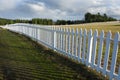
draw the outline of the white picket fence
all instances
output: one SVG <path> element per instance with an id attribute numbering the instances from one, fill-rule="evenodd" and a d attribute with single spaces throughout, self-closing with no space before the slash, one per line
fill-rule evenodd
<path id="1" fill-rule="evenodd" d="M 63 55 L 68 57 L 72 59 L 82 63 L 89 67 L 90 67 L 96 70 L 106 76 L 106 75 L 109 76 L 110 80 L 120 80 L 120 66 L 119 62 L 117 67 L 116 69 L 118 51 L 119 50 L 120 36 L 119 32 L 118 32 L 114 35 L 114 39 L 111 38 L 112 36 L 111 32 L 108 32 L 106 37 L 104 37 L 104 31 L 101 31 L 100 35 L 98 35 L 98 31 L 96 30 L 93 34 L 91 29 L 88 33 L 87 30 L 85 30 L 83 31 L 82 29 L 78 30 L 78 29 L 76 30 L 72 29 L 72 30 L 68 28 L 65 29 L 60 27 L 61 26 L 47 26 L 27 24 L 13 24 L 11 25 L 7 25 L 3 28 L 6 28 L 10 30 L 18 33 L 23 34 L 31 38 L 39 43 L 56 51 Z M 109 60 L 110 53 L 111 52 L 112 54 L 111 60 Z M 112 45 L 112 52 L 110 50 L 111 48 Z M 109 61 L 110 61 L 111 64 L 109 64 Z M 104 53 L 104 57 L 103 55 Z M 120 53 L 119 54 L 120 56 Z"/>

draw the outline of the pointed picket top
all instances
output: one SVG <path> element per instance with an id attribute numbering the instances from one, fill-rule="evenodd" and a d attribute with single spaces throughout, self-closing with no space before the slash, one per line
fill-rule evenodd
<path id="1" fill-rule="evenodd" d="M 60 34 L 62 30 L 62 29 L 60 26 Z"/>
<path id="2" fill-rule="evenodd" d="M 72 27 L 71 32 L 74 36 L 74 29 Z"/>
<path id="3" fill-rule="evenodd" d="M 120 38 L 120 35 L 118 31 L 115 35 L 114 40 L 114 41 L 118 40 L 119 42 Z"/>
<path id="4" fill-rule="evenodd" d="M 62 28 L 62 32 L 64 35 L 64 28 Z"/>
<path id="5" fill-rule="evenodd" d="M 68 29 L 67 27 L 65 33 L 66 31 L 66 36 L 68 33 Z"/>
<path id="6" fill-rule="evenodd" d="M 68 34 L 70 34 L 70 28 L 68 28 Z"/>
<path id="7" fill-rule="evenodd" d="M 84 32 L 84 36 L 88 35 L 87 34 L 87 30 L 85 28 L 83 34 Z"/>
<path id="8" fill-rule="evenodd" d="M 78 32 L 78 27 L 76 30 L 76 34 L 78 37 L 79 30 Z"/>
<path id="9" fill-rule="evenodd" d="M 60 33 L 60 26 L 58 30 Z"/>
<path id="10" fill-rule="evenodd" d="M 109 39 L 107 40 L 111 39 L 112 33 L 111 35 L 111 31 L 108 31 L 106 39 Z"/>
<path id="11" fill-rule="evenodd" d="M 104 34 L 104 30 L 102 30 L 100 34 L 100 39 L 104 37 L 105 35 Z"/>
<path id="12" fill-rule="evenodd" d="M 82 27 L 80 30 L 80 35 L 82 38 Z"/>
<path id="13" fill-rule="evenodd" d="M 94 37 L 98 36 L 98 30 L 96 29 L 94 33 Z"/>
<path id="14" fill-rule="evenodd" d="M 92 34 L 92 29 L 90 29 L 88 33 L 88 36 L 91 36 Z"/>

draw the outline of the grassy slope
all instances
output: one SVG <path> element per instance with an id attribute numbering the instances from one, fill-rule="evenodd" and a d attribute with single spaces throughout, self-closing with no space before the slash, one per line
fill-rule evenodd
<path id="1" fill-rule="evenodd" d="M 85 67 L 84 65 L 78 64 L 61 56 L 57 54 L 51 50 L 45 48 L 40 45 L 38 45 L 34 42 L 33 42 L 29 39 L 22 36 L 18 34 L 13 33 L 6 30 L 0 29 L 0 80 L 37 80 L 58 80 L 95 80 L 104 80 L 106 79 L 99 74 L 92 70 Z"/>

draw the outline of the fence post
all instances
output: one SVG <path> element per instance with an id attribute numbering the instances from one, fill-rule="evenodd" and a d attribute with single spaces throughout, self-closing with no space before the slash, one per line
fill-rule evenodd
<path id="1" fill-rule="evenodd" d="M 67 50 L 68 56 L 69 58 L 70 52 L 70 29 L 68 27 L 68 40 L 67 47 L 68 45 Z"/>
<path id="2" fill-rule="evenodd" d="M 84 65 L 85 60 L 86 48 L 86 40 L 87 30 L 85 29 L 83 35 L 84 33 L 83 45 L 83 49 L 82 58 L 82 62 Z"/>
<path id="3" fill-rule="evenodd" d="M 103 71 L 102 70 L 103 75 L 106 75 L 106 73 L 108 65 L 109 54 L 110 48 L 110 42 L 111 36 L 111 32 L 109 31 L 107 35 L 106 42 L 106 48 L 104 60 Z"/>
<path id="4" fill-rule="evenodd" d="M 55 52 L 56 50 L 56 39 L 57 41 L 56 37 L 57 39 L 56 34 L 56 29 L 57 28 L 53 27 L 53 48 Z"/>
<path id="5" fill-rule="evenodd" d="M 91 59 L 92 65 L 91 64 L 92 68 L 94 68 L 96 55 L 97 42 L 98 31 L 96 29 L 94 33 L 93 44 L 92 57 L 92 61 Z"/>
<path id="6" fill-rule="evenodd" d="M 88 67 L 90 62 L 91 64 L 91 60 L 92 50 L 92 44 L 93 40 L 92 31 L 91 29 L 88 34 L 88 44 L 87 55 L 87 59 L 86 64 Z"/>
<path id="7" fill-rule="evenodd" d="M 78 40 L 79 38 L 78 43 L 78 53 L 77 51 L 78 55 L 78 59 L 79 63 L 81 59 L 81 55 L 82 43 L 82 30 L 81 28 L 78 34 Z"/>
<path id="8" fill-rule="evenodd" d="M 72 38 L 71 42 L 72 41 L 71 45 L 72 43 L 71 48 L 71 58 L 75 59 L 74 58 L 74 38 L 75 34 L 74 36 L 75 33 L 73 28 L 71 33 L 72 33 L 71 39 Z"/>
<path id="9" fill-rule="evenodd" d="M 75 60 L 77 60 L 78 54 L 78 28 L 77 28 L 75 33 L 75 37 L 74 46 L 74 56 Z"/>
<path id="10" fill-rule="evenodd" d="M 101 65 L 102 53 L 103 49 L 104 37 L 104 32 L 103 29 L 100 35 L 100 43 L 98 51 L 98 57 L 97 66 L 96 70 L 97 68 L 97 71 L 100 71 Z"/>
<path id="11" fill-rule="evenodd" d="M 115 72 L 116 61 L 117 59 L 118 50 L 119 38 L 119 33 L 116 33 L 114 40 L 114 43 L 112 56 L 112 60 L 110 72 L 110 80 L 112 80 L 114 72 Z"/>

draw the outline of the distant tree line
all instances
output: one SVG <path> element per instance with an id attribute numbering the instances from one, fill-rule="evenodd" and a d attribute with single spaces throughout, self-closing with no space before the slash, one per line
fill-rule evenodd
<path id="1" fill-rule="evenodd" d="M 75 24 L 86 23 L 82 20 L 58 20 L 54 23 L 57 25 L 66 25 Z"/>
<path id="2" fill-rule="evenodd" d="M 53 25 L 53 20 L 51 19 L 45 19 L 36 18 L 32 19 L 30 23 L 32 24 L 36 24 L 49 25 Z"/>
<path id="3" fill-rule="evenodd" d="M 8 19 L 0 18 L 0 25 L 12 24 L 17 23 L 26 23 L 35 24 L 48 25 L 53 25 L 53 20 L 51 19 L 46 19 L 34 18 L 31 20 L 27 20 L 15 19 L 16 20 Z"/>
<path id="4" fill-rule="evenodd" d="M 112 21 L 116 21 L 116 19 L 111 17 L 108 17 L 107 14 L 105 14 L 101 15 L 100 13 L 96 14 L 86 13 L 85 16 L 85 21 L 86 23 L 95 22 L 101 22 Z"/>
<path id="5" fill-rule="evenodd" d="M 48 19 L 34 18 L 30 20 L 26 20 L 16 19 L 15 20 L 9 19 L 0 18 L 0 25 L 12 24 L 17 23 L 28 23 L 33 24 L 48 25 L 63 25 L 78 24 L 84 23 L 99 22 L 114 21 L 116 21 L 116 19 L 111 17 L 109 17 L 105 14 L 101 15 L 100 13 L 95 14 L 87 13 L 84 15 L 84 20 L 61 20 L 53 21 L 52 19 Z"/>
<path id="6" fill-rule="evenodd" d="M 0 25 L 12 24 L 17 23 L 30 23 L 30 20 L 26 20 L 14 19 L 16 20 L 8 19 L 0 18 Z"/>

